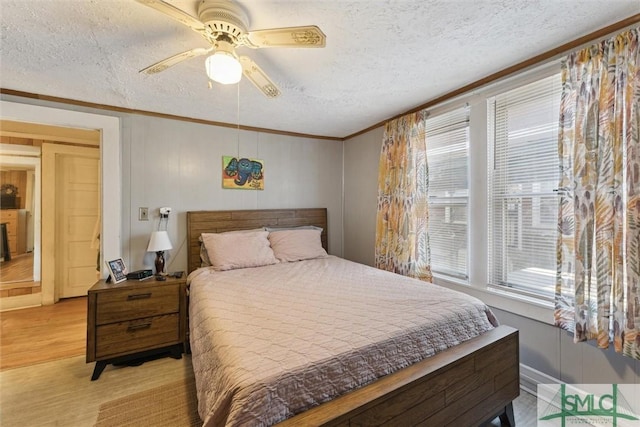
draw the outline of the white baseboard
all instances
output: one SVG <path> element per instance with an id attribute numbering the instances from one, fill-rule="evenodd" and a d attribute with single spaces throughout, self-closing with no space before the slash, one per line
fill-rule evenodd
<path id="1" fill-rule="evenodd" d="M 562 381 L 558 379 L 521 363 L 520 366 L 520 385 L 521 389 L 535 396 L 537 395 L 537 388 L 538 384 L 560 384 Z"/>

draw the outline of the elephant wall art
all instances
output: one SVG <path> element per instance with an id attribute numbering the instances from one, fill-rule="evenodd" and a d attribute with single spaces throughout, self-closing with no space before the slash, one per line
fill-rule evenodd
<path id="1" fill-rule="evenodd" d="M 223 188 L 232 189 L 264 190 L 264 164 L 263 160 L 236 157 L 230 156 L 223 156 L 222 180 Z"/>

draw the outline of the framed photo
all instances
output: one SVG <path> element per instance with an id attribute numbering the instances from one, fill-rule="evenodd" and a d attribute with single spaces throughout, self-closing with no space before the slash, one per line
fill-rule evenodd
<path id="1" fill-rule="evenodd" d="M 123 281 L 127 280 L 127 270 L 124 261 L 120 258 L 114 260 L 108 261 L 106 263 L 110 273 L 110 278 L 112 283 L 119 283 Z"/>

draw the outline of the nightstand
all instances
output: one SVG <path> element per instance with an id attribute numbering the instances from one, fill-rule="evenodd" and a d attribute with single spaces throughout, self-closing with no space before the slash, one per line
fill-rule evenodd
<path id="1" fill-rule="evenodd" d="M 178 359 L 182 357 L 186 335 L 186 278 L 168 278 L 164 281 L 157 281 L 153 278 L 141 281 L 127 281 L 116 284 L 107 283 L 103 279 L 88 290 L 87 347 L 86 362 L 97 362 L 91 380 L 97 380 L 107 364 L 134 364 L 146 357 L 157 356 L 163 353 Z"/>

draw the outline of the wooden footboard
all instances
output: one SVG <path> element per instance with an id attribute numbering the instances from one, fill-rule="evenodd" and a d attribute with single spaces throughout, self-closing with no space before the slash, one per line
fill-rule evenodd
<path id="1" fill-rule="evenodd" d="M 386 425 L 409 426 L 477 426 L 501 413 L 519 394 L 519 371 L 518 330 L 507 326 L 500 326 L 491 331 L 388 376 L 382 378 L 369 385 L 335 399 L 280 423 L 279 427 L 300 426 L 369 426 Z"/>

